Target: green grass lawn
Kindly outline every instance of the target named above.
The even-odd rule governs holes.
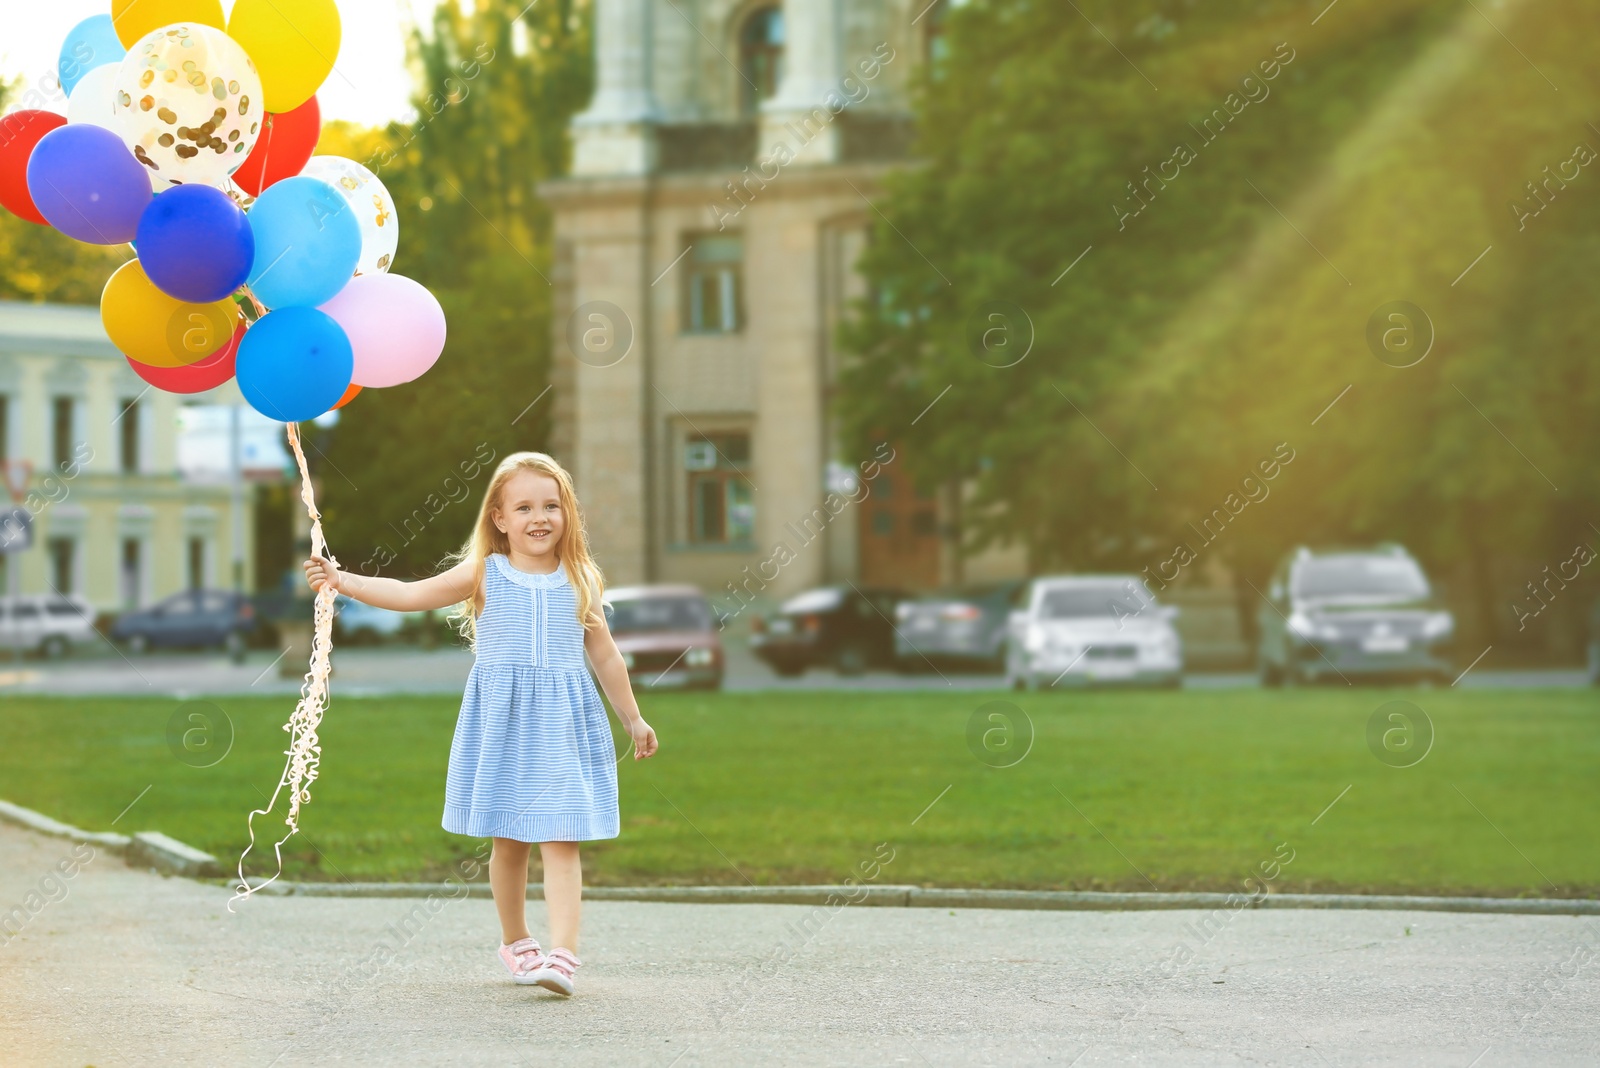
[[[594,884],[840,882],[886,841],[895,853],[877,881],[946,886],[1093,889],[1235,889],[1264,863],[1292,855],[1272,886],[1276,890],[1596,896],[1600,882],[1600,701],[1585,691],[1326,690],[1017,695],[832,693],[645,695],[644,706],[663,743],[657,758],[620,767],[623,837],[586,849],[587,878]],[[245,817],[271,790],[281,769],[291,698],[218,700],[237,730],[232,750],[216,765],[197,769],[177,760],[166,738],[175,700],[7,697],[0,711],[0,796],[95,831],[105,829],[149,785],[116,830],[158,829],[217,854],[230,869],[246,841]],[[322,727],[322,776],[286,854],[289,879],[440,879],[478,844],[439,828],[446,764],[457,704],[447,697],[336,699]],[[1392,698],[1413,701],[1430,716],[1437,736],[1426,758],[1411,768],[1389,767],[1368,751],[1367,723],[1375,708]],[[980,704],[1010,699],[1030,717],[1036,735],[1026,757],[1011,767],[987,767],[968,750],[968,722]],[[257,819],[258,833],[282,830],[280,821]]]

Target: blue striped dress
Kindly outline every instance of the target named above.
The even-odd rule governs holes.
[[[534,842],[607,839],[619,836],[616,753],[605,708],[585,665],[584,632],[576,617],[576,597],[562,564],[548,576],[516,570],[504,555],[492,554],[486,563],[484,608],[476,623],[476,659],[466,686],[450,754],[442,826],[451,833]]]

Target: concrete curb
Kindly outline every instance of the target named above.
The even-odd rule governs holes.
[[[122,855],[129,866],[153,868],[163,874],[199,878],[220,876],[222,870],[216,858],[157,831],[138,832],[132,836],[108,832],[89,832],[4,800],[0,800],[0,819],[42,834],[93,844]]]
[[[43,834],[97,845],[120,852],[126,849],[131,841],[129,836],[107,832],[89,832],[68,824],[63,823],[30,809],[0,799],[0,819]]]
[[[1242,908],[1432,911],[1511,914],[1600,916],[1600,899],[1536,899],[1277,893],[1258,898],[1222,893],[1123,893],[1080,891],[1040,891],[925,888],[905,885],[821,886],[585,887],[585,900],[734,904],[784,904],[834,906],[844,903],[883,907],[1120,911],[1173,909],[1233,911]],[[491,898],[486,883],[273,883],[262,890],[266,894],[327,897]],[[542,885],[529,884],[528,899],[542,900]]]
[[[221,866],[215,857],[157,831],[135,833],[124,857],[130,866],[140,867],[145,866],[152,867],[164,874],[196,878],[221,877]]]

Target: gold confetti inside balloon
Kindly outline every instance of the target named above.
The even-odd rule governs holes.
[[[386,273],[392,265],[399,241],[399,224],[393,199],[380,179],[361,163],[338,156],[315,156],[300,174],[321,180],[333,186],[352,207],[361,229],[362,251],[356,275]]]
[[[222,31],[198,24],[177,24],[158,29],[135,43],[119,66],[112,109],[119,132],[141,164],[165,183],[219,185],[245,162],[259,135],[263,118],[261,81],[247,52]]]

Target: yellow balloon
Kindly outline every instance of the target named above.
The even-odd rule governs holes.
[[[220,0],[112,0],[112,14],[115,31],[124,48],[130,48],[153,30],[177,23],[198,23],[221,30],[226,26]]]
[[[180,301],[164,293],[150,281],[137,259],[122,265],[109,280],[103,292],[101,304],[102,322],[113,344],[126,356],[145,365],[168,368],[190,365],[213,354],[231,339],[242,317],[242,311],[231,298],[204,305]]]
[[[238,0],[229,18],[227,32],[251,56],[263,81],[266,111],[277,114],[291,111],[308,101],[322,85],[334,67],[341,45],[341,20],[334,0]]]

